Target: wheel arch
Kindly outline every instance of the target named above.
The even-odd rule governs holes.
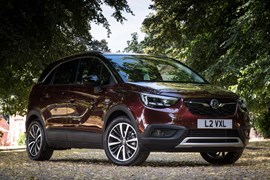
[[[148,157],[150,152],[143,146],[142,142],[140,142],[142,136],[139,130],[139,123],[136,118],[136,117],[132,112],[132,111],[128,106],[124,105],[120,104],[122,105],[117,105],[111,108],[106,114],[104,118],[104,124],[103,129],[104,127],[104,132],[102,136],[103,142],[103,147],[107,156],[111,162],[112,161],[115,164],[123,166],[132,165],[139,165],[143,163],[147,158]],[[110,137],[109,135],[111,131],[111,129],[115,127],[119,122],[123,122],[125,123],[129,122],[133,127],[137,133],[136,134],[138,139],[138,143],[136,147],[136,151],[134,153],[131,158],[126,161],[122,161],[118,159],[116,159],[110,151],[109,148],[110,145],[108,145],[109,140],[108,139],[110,138],[103,138],[106,137]],[[116,124],[111,124],[116,117],[121,117],[114,123]],[[123,118],[120,116],[125,116],[128,118]]]
[[[138,132],[139,127],[138,129],[138,124],[134,116],[129,108],[125,105],[121,105],[123,104],[119,105],[118,105],[111,108],[106,114],[104,118],[104,123],[103,130],[105,131],[108,126],[113,120],[114,119],[117,117],[122,116],[126,116],[130,119],[132,124],[133,124],[137,131],[138,133],[139,131]]]
[[[37,120],[40,122],[44,129],[45,127],[44,118],[42,117],[40,111],[39,111],[35,109],[36,110],[32,110],[28,112],[26,119],[25,126],[26,130],[27,130],[32,121]]]
[[[32,122],[37,119],[38,123],[39,121],[44,130],[44,133],[47,144],[51,147],[50,140],[49,142],[48,137],[46,129],[45,121],[39,110],[35,109],[34,109],[30,111],[29,111],[26,118],[25,126],[25,130],[27,131],[29,126],[31,123]]]

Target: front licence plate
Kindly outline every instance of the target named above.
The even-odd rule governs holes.
[[[232,129],[232,119],[198,119],[197,122],[197,128],[208,129]]]

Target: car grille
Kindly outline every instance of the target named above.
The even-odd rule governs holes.
[[[221,106],[216,109],[212,108],[210,105],[210,103],[212,99],[187,99],[189,100],[185,100],[184,103],[187,107],[189,111],[193,114],[198,115],[217,116],[227,116],[232,115],[235,113],[236,109],[236,105],[237,105],[236,101],[232,100],[224,99],[217,99],[221,105]]]
[[[212,130],[207,129],[209,130],[189,130],[187,136],[185,137],[239,137],[239,134],[237,130],[218,130],[210,129]]]

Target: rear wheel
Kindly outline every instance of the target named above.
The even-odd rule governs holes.
[[[45,138],[44,131],[44,130],[41,124],[36,120],[34,120],[30,125],[27,131],[26,138],[27,152],[30,159],[35,160],[43,161],[44,160],[49,160],[51,157],[53,153],[53,149],[48,146]]]
[[[219,165],[226,164],[232,164],[236,162],[241,156],[243,152],[244,151],[237,151],[235,152],[212,152],[204,153],[200,153],[203,158],[203,159],[212,164],[221,164]]]
[[[146,160],[150,153],[147,151],[142,151],[141,145],[140,144],[140,140],[136,131],[130,120],[126,117],[124,115],[113,120],[109,125],[106,130],[104,137],[104,146],[105,152],[110,161],[111,161],[115,164],[124,166],[131,165],[137,165],[141,164]]]

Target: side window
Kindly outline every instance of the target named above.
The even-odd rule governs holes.
[[[75,82],[76,72],[77,68],[78,60],[73,60],[62,64],[57,68],[55,73],[54,75],[53,84],[73,84]]]
[[[107,85],[114,82],[112,77],[108,69],[107,68],[100,60],[92,58],[84,58],[86,59],[81,59],[79,66],[79,70],[77,80],[77,84],[93,84],[98,83],[101,85]]]

